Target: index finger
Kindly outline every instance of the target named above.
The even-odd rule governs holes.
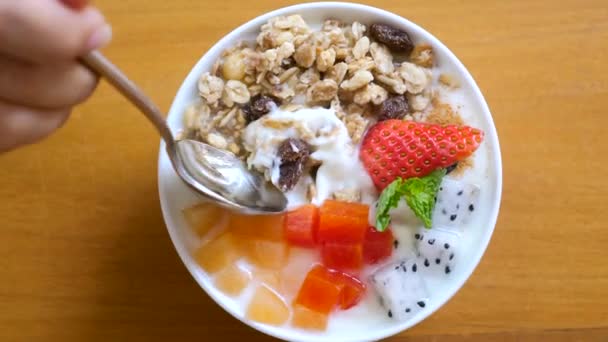
[[[75,58],[91,50],[106,44],[111,39],[111,29],[100,12],[92,7],[87,7],[79,11],[75,11],[57,0],[20,0],[18,1],[0,1],[0,52],[5,54],[34,62],[47,63],[51,61],[62,61]]]

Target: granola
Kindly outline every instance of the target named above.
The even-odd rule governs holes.
[[[198,82],[199,102],[188,109],[184,117],[185,132],[180,136],[197,139],[232,152],[245,160],[250,153],[243,145],[242,136],[246,126],[277,107],[292,112],[308,107],[317,106],[332,107],[347,128],[349,136],[354,143],[358,143],[368,127],[379,119],[395,118],[444,123],[461,121],[458,113],[446,104],[435,101],[434,83],[442,85],[444,90],[455,89],[459,85],[457,80],[444,74],[437,76],[432,74],[436,63],[431,45],[423,43],[413,46],[408,36],[386,25],[377,25],[371,28],[357,21],[349,23],[333,19],[326,20],[319,30],[313,30],[299,14],[273,18],[261,27],[255,42],[242,42],[225,51],[210,71],[202,74]],[[400,106],[387,106],[396,99],[403,102]],[[399,113],[388,113],[388,108],[403,111]]]

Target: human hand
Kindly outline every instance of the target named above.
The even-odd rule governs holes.
[[[22,145],[35,142],[45,137],[61,126],[69,116],[72,107],[80,103],[90,96],[97,84],[97,77],[91,72],[77,62],[77,58],[108,43],[111,38],[111,30],[98,10],[86,4],[87,0],[0,0],[0,62],[0,152],[10,150]]]

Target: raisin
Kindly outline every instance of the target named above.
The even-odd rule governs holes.
[[[375,114],[379,121],[387,120],[392,119],[402,119],[408,113],[409,109],[409,105],[407,99],[404,95],[397,95],[389,98],[379,105],[375,107]]]
[[[400,52],[409,54],[413,50],[414,46],[409,36],[405,31],[397,29],[391,26],[384,24],[372,24],[370,28],[370,33],[373,39],[379,42],[384,44],[393,52]]]
[[[279,107],[280,103],[277,99],[270,96],[260,94],[251,98],[250,102],[245,105],[242,109],[246,119],[248,123],[252,122],[260,118],[271,111],[274,105]]]
[[[278,156],[280,157],[281,163],[279,167],[280,173],[278,183],[280,190],[284,192],[291,190],[296,185],[304,170],[304,167],[308,160],[310,155],[310,147],[304,140],[289,138],[282,142],[278,150]]]

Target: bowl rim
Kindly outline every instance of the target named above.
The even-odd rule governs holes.
[[[480,114],[489,122],[490,130],[486,132],[486,140],[491,144],[489,162],[495,166],[495,195],[492,199],[488,225],[480,240],[480,244],[473,256],[470,268],[463,270],[459,279],[454,281],[453,292],[446,296],[434,306],[411,319],[386,328],[375,330],[360,339],[351,339],[347,341],[366,341],[383,339],[406,330],[426,319],[443,306],[459,291],[478,266],[488,246],[496,226],[502,194],[502,161],[499,142],[495,124],[487,103],[476,82],[468,70],[452,51],[431,33],[413,22],[392,12],[364,4],[345,2],[312,2],[283,7],[264,13],[242,24],[216,42],[197,62],[190,70],[180,87],[170,107],[169,116],[176,115],[190,90],[191,85],[196,83],[200,75],[195,72],[207,58],[224,49],[224,45],[230,41],[237,40],[240,35],[254,26],[258,27],[272,17],[294,13],[300,10],[315,8],[320,9],[370,11],[389,20],[401,22],[400,24],[423,34],[430,45],[443,51],[447,57],[464,77],[464,81],[470,85],[473,91],[472,96],[478,100],[482,110]],[[191,256],[186,247],[179,242],[179,238],[175,228],[170,225],[168,218],[169,207],[168,200],[163,194],[161,183],[163,154],[165,154],[165,143],[161,140],[159,154],[158,171],[159,196],[164,221],[170,236],[172,243],[182,262],[196,282],[216,303],[232,316],[247,325],[263,333],[280,339],[292,341],[331,341],[322,335],[316,335],[310,339],[293,337],[294,333],[287,329],[278,329],[254,322],[238,315],[229,308],[224,299],[217,296],[197,279],[195,266],[185,262]]]

